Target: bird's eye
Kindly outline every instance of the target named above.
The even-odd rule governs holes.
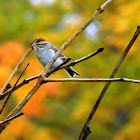
[[[40,43],[36,43],[36,45],[41,46],[43,44]]]
[[[36,45],[41,48],[45,46],[47,43],[37,43]]]

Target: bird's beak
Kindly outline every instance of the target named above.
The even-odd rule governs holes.
[[[29,46],[31,47],[35,48],[33,49],[37,48],[37,47],[36,43],[33,43]]]

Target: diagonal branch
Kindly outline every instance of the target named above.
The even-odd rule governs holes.
[[[30,53],[33,49],[33,47],[32,47],[28,48],[28,49],[23,56],[14,70],[7,81],[3,87],[2,87],[0,95],[1,94],[2,94],[7,86],[9,84],[10,84],[11,81],[14,76],[22,64]]]
[[[21,112],[19,113],[14,116],[7,119],[3,121],[0,121],[0,124],[6,123],[19,117],[22,115],[25,115],[23,114],[25,113]]]
[[[78,63],[82,62],[90,58],[103,51],[105,49],[103,48],[99,48],[97,51],[90,54],[77,60],[72,60],[74,61],[67,63],[69,64],[66,64],[59,68],[62,69],[69,66],[73,66]]]
[[[27,79],[25,79],[12,90],[14,91],[18,89],[24,85],[28,83],[33,80],[37,79],[40,75],[36,75],[36,76],[31,77]],[[10,95],[10,93],[12,89],[9,90],[5,92],[0,94],[0,100],[4,99],[9,93]]]
[[[112,82],[107,82],[101,93],[94,106],[90,114],[89,115],[88,119],[87,119],[85,124],[82,130],[78,139],[79,140],[84,140],[83,138],[85,131],[84,131],[88,126],[89,128],[89,124],[95,113],[101,101],[109,87],[111,83]],[[114,69],[111,75],[110,74],[110,78],[113,78],[116,74],[122,63],[129,51],[137,38],[139,36],[140,32],[140,25],[138,26],[137,27],[136,32],[134,34],[132,38],[124,51],[121,56]]]
[[[18,79],[12,89],[5,101],[0,111],[0,116],[7,103],[14,90],[14,89],[16,86],[18,82],[27,68],[29,66],[29,62],[23,71],[20,75]]]
[[[66,64],[72,59],[70,57],[65,60],[64,61],[64,62],[55,68],[54,68],[50,71],[49,71],[45,77],[50,77],[48,76],[55,72],[59,70],[60,70],[61,67]]]

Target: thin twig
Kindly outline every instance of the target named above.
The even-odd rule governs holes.
[[[12,89],[10,93],[6,99],[0,111],[0,116],[7,103],[12,93],[13,93],[14,89],[16,86],[18,82],[27,68],[29,66],[29,62],[23,71],[20,75],[18,79]]]
[[[7,81],[4,85],[1,90],[1,93],[0,94],[2,94],[7,86],[11,81],[14,76],[24,61],[33,49],[33,47],[29,47],[28,49],[23,56],[16,67],[15,68],[14,70]]]
[[[107,82],[101,93],[94,106],[90,114],[89,115],[88,119],[87,119],[85,124],[82,130],[78,139],[79,140],[83,140],[83,138],[85,131],[84,131],[89,125],[89,124],[93,117],[101,101],[105,94],[111,83],[112,82]],[[114,69],[111,75],[110,74],[110,78],[113,78],[116,74],[122,63],[129,51],[135,41],[139,35],[140,33],[140,25],[136,27],[138,28],[137,29],[129,43],[124,51],[121,56]]]
[[[45,84],[47,82],[127,82],[136,83],[140,83],[140,80],[131,79],[125,78],[64,78],[60,79],[50,78],[45,78],[44,80]]]
[[[0,121],[0,124],[6,123],[19,117],[25,113],[21,112],[16,115],[7,119],[3,121]]]
[[[77,60],[74,60],[66,64],[59,68],[62,69],[69,66],[73,66],[78,63],[82,62],[90,58],[103,51],[105,49],[103,48],[98,48],[98,50],[97,51],[90,54]]]
[[[140,83],[140,80],[133,79],[123,78],[107,78],[109,79],[105,78],[69,78],[57,79],[49,78],[45,78],[44,81],[44,83],[49,82],[127,82],[136,83]],[[26,79],[14,88],[14,92],[16,90],[25,84],[26,84],[33,80],[38,78],[39,75],[36,75],[36,76]],[[12,91],[10,90],[6,92],[5,93],[3,96],[0,96],[0,100],[2,99]]]
[[[40,75],[38,75],[25,79],[12,90],[14,91],[18,89],[24,85],[28,83],[33,80],[37,79]],[[4,97],[5,97],[10,93],[12,89],[9,90],[1,94],[0,95],[0,100],[4,99]]]
[[[57,51],[57,52],[53,58],[50,62],[45,68],[41,75],[39,76],[38,80],[34,85],[32,88],[26,95],[23,99],[14,109],[8,116],[7,118],[11,117],[15,115],[20,112],[22,108],[23,108],[36,92],[40,87],[41,86],[43,81],[44,81],[45,75],[47,75],[47,74],[55,61],[58,57],[63,51],[63,50],[67,48],[82,31],[95,19],[97,15],[99,15],[104,9],[112,0],[107,0],[101,7],[97,9],[93,15],[84,23],[78,31],[74,33],[72,37],[62,45],[61,49]],[[0,126],[0,133],[8,126],[10,122],[6,123],[5,123],[1,125]],[[33,44],[35,45],[34,42]]]

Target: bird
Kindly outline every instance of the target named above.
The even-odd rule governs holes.
[[[36,39],[31,43],[31,45],[34,49],[36,53],[36,55],[41,64],[45,67],[52,59],[55,55],[56,53],[59,49],[55,46],[53,45],[45,39],[41,37]],[[67,58],[61,53],[54,63],[53,62],[52,68],[55,68],[63,63]],[[69,66],[65,68],[66,73],[67,72],[70,77],[74,77],[76,75],[81,76],[80,74]]]

